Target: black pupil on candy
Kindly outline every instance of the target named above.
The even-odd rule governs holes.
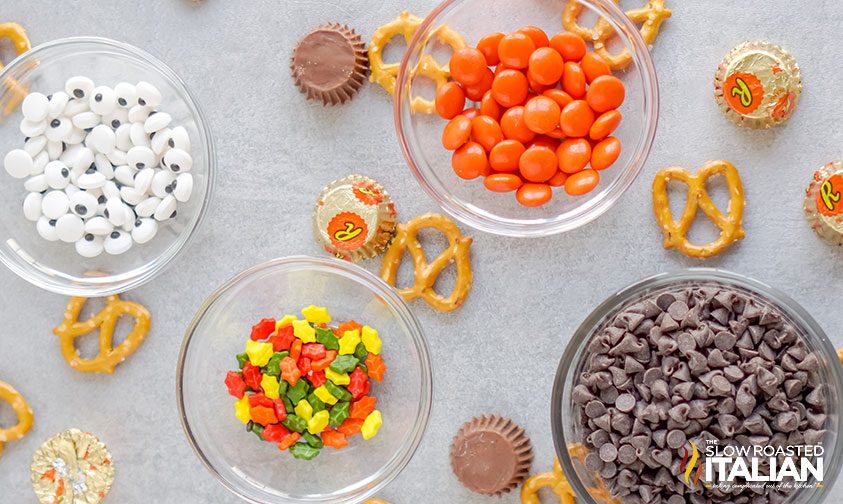
[[[90,242],[94,240],[94,235],[89,233],[85,235],[85,240]]]
[[[52,219],[48,221],[51,226],[55,226],[57,221],[55,220],[57,219]]]
[[[111,122],[112,127],[116,129],[117,127],[118,129],[121,124],[119,120],[116,119]]]
[[[135,226],[138,227],[140,227],[142,224],[141,220],[139,219],[138,218],[135,222]]]
[[[86,214],[87,212],[87,207],[81,204],[78,204],[75,208],[77,214]]]
[[[103,97],[102,94],[96,94],[94,98],[96,102],[101,102]]]
[[[92,174],[96,172],[96,169],[93,165],[86,170],[86,174]]]
[[[171,213],[171,218],[175,218],[177,215],[177,210],[174,210],[172,214]]]
[[[174,188],[172,184],[165,186],[165,192],[168,193],[173,193],[171,192],[175,189]]]
[[[120,232],[116,231],[113,231],[110,236],[112,237],[110,238],[116,239],[120,237]]]
[[[102,204],[106,203],[107,199],[105,196],[106,195],[100,195],[98,199],[98,203],[101,204]]]
[[[172,164],[171,166],[171,170],[174,172],[178,172],[180,169],[179,165],[177,164]]]
[[[61,173],[62,177],[66,178],[69,176],[69,172],[67,168],[63,168],[61,171]]]
[[[118,102],[121,106],[125,106],[127,103],[127,101],[123,98],[118,98]]]
[[[53,119],[51,122],[51,127],[56,128],[60,126],[61,122],[59,119]]]
[[[171,138],[168,142],[168,144],[170,148],[174,148],[175,146],[174,140]]]
[[[104,215],[107,219],[109,217],[109,213],[108,209],[105,209],[104,211]]]
[[[142,106],[145,106],[146,104],[145,100],[141,99],[143,98],[138,98],[138,104]]]
[[[75,89],[73,92],[74,96],[78,97],[76,98],[80,98],[84,97],[84,91],[80,89]]]
[[[136,162],[136,166],[139,171],[145,167],[145,163],[141,162],[137,163]]]
[[[156,110],[151,111],[148,115],[148,117],[153,115],[157,113],[158,111]]]

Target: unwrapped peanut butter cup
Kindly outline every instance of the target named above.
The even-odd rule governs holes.
[[[368,62],[367,52],[361,37],[350,27],[336,23],[326,23],[315,28],[301,38],[294,50],[291,63],[292,76],[298,88],[308,99],[320,101],[325,105],[337,105],[349,101],[359,90],[365,80]]]
[[[533,456],[531,443],[524,430],[509,419],[494,415],[484,415],[474,418],[463,425],[453,440],[450,455],[452,468],[459,481],[469,490],[485,495],[496,496],[510,491],[523,482],[529,474]]]

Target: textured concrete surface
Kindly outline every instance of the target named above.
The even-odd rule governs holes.
[[[843,131],[838,126],[842,4],[834,1],[749,0],[741,3],[667,2],[674,12],[655,44],[654,56],[661,83],[661,118],[655,144],[641,176],[614,208],[593,224],[570,233],[534,242],[476,234],[473,257],[476,284],[465,307],[446,316],[417,303],[413,306],[426,329],[435,366],[434,408],[424,442],[409,466],[381,495],[394,503],[493,502],[462,489],[450,472],[447,453],[452,435],[472,415],[489,412],[508,415],[526,428],[536,447],[535,471],[549,470],[553,459],[548,412],[551,380],[566,341],[583,318],[609,294],[645,276],[699,264],[664,249],[650,209],[650,183],[657,169],[672,163],[694,168],[711,159],[728,158],[741,170],[748,200],[745,222],[747,239],[707,264],[743,273],[785,290],[814,315],[836,345],[842,346],[843,250],[823,244],[803,222],[800,207],[804,188],[817,165],[842,157]],[[8,444],[0,463],[0,503],[34,503],[27,475],[32,453],[47,435],[75,426],[97,433],[110,446],[117,464],[117,480],[107,502],[233,503],[238,501],[213,480],[185,442],[177,416],[174,381],[177,353],[186,324],[209,292],[238,271],[267,259],[292,254],[321,254],[310,234],[310,206],[325,182],[359,170],[385,183],[404,218],[436,209],[413,180],[398,149],[392,124],[391,103],[381,88],[369,84],[348,106],[327,109],[305,101],[293,86],[287,68],[290,51],[298,36],[311,26],[331,19],[350,23],[368,39],[375,28],[407,8],[421,15],[433,8],[437,0],[302,0],[208,1],[197,8],[185,0],[91,2],[87,1],[0,0],[1,20],[23,22],[35,43],[73,35],[101,35],[134,44],[161,58],[183,77],[209,118],[216,140],[219,172],[213,205],[196,241],[163,274],[129,296],[146,304],[154,315],[153,330],[144,346],[111,376],[82,375],[67,368],[51,328],[60,321],[67,299],[36,289],[3,268],[0,273],[0,379],[12,382],[30,401],[37,417],[34,429],[24,440]],[[771,39],[790,49],[803,68],[805,91],[796,114],[786,126],[770,131],[741,131],[723,118],[712,99],[711,80],[720,57],[745,38]],[[829,502],[843,502],[843,484],[838,483]],[[9,410],[0,404],[0,420],[10,420]],[[518,503],[514,493],[495,502]],[[623,0],[627,8],[642,2]],[[377,261],[364,266],[375,271]]]

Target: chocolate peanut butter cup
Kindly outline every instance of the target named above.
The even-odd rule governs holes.
[[[308,99],[320,101],[325,105],[337,105],[349,101],[359,90],[365,81],[368,59],[364,43],[359,35],[350,27],[336,23],[326,23],[315,28],[301,38],[294,50],[291,62],[292,76],[298,88]]]

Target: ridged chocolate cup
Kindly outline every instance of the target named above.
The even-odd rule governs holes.
[[[528,477],[533,459],[532,445],[524,430],[509,419],[495,415],[484,415],[472,419],[461,427],[451,444],[450,457],[452,470],[462,484],[469,490],[488,496],[497,496],[510,491],[518,486]]]
[[[365,82],[368,65],[368,55],[362,38],[350,27],[336,23],[326,23],[315,28],[301,38],[295,48],[291,60],[291,69],[294,82],[301,92],[310,100],[321,101],[323,105],[337,105],[345,103],[354,97]]]

